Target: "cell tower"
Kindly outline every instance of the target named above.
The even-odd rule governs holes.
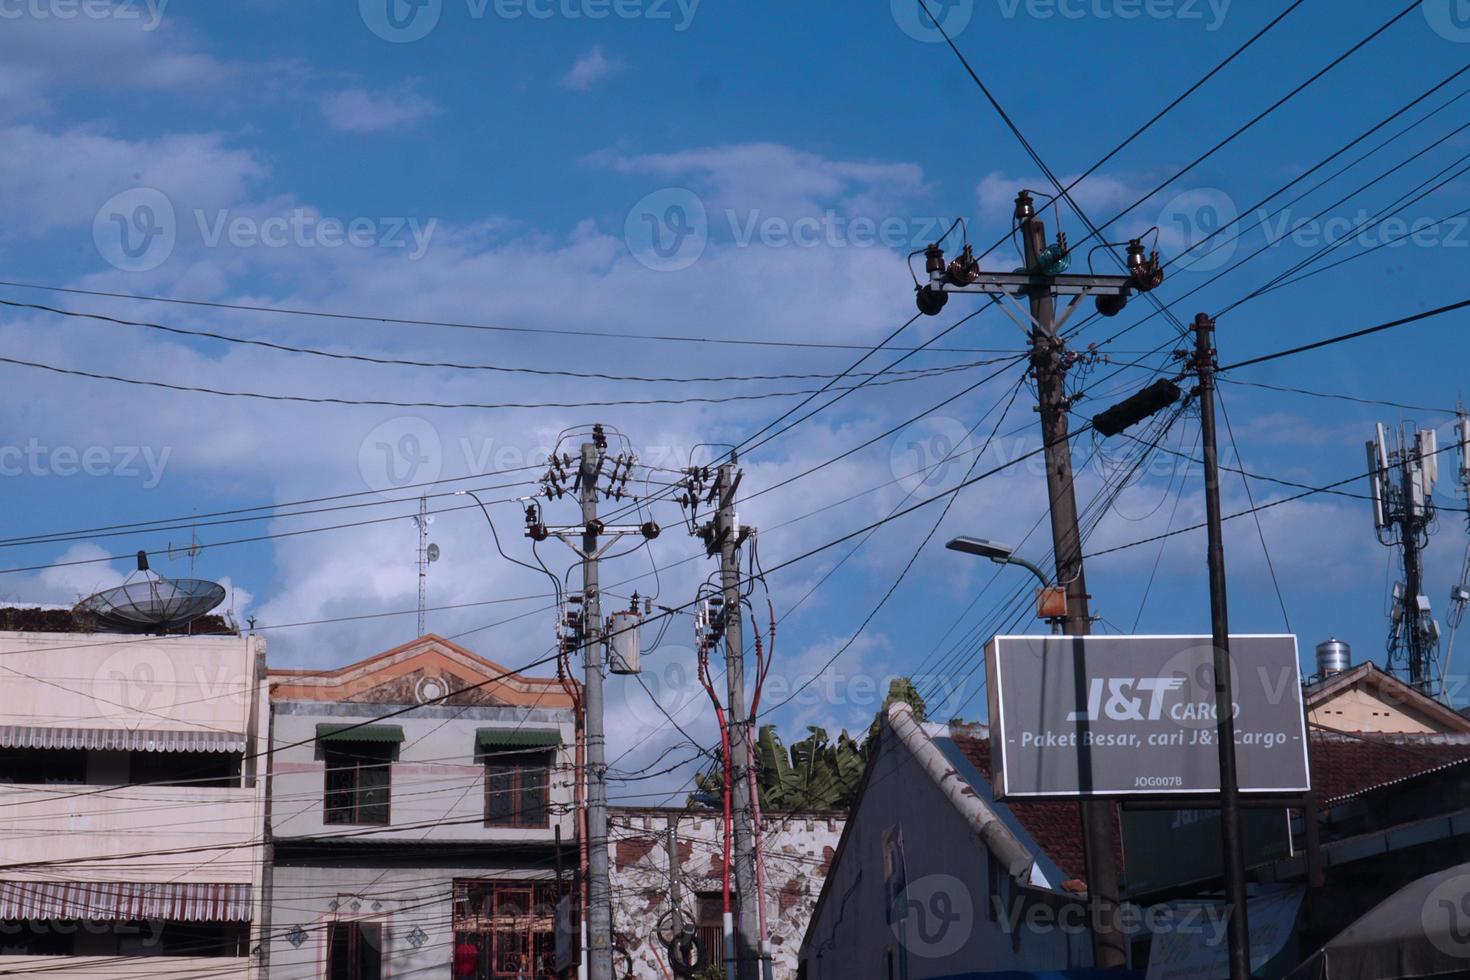
[[[434,522],[434,515],[428,513],[426,495],[419,500],[419,513],[412,518],[418,531],[417,567],[418,575],[417,630],[416,636],[424,636],[426,631],[426,587],[428,566],[440,558],[439,546],[428,541],[429,526]]]
[[[1450,692],[1446,689],[1450,675],[1450,668],[1456,635],[1470,601],[1470,542],[1467,547],[1458,583],[1451,588],[1449,609],[1447,617],[1450,633],[1444,660],[1441,699],[1446,700]],[[1459,480],[1462,493],[1466,500],[1467,531],[1470,531],[1470,417],[1462,407],[1457,420],[1455,430],[1459,456]]]
[[[1413,687],[1432,696],[1442,693],[1438,677],[1439,628],[1424,590],[1422,557],[1435,523],[1436,511],[1432,493],[1438,477],[1437,435],[1433,429],[1402,428],[1391,434],[1379,422],[1375,440],[1367,442],[1367,450],[1375,526],[1381,544],[1399,550],[1404,578],[1393,587],[1390,615],[1391,625],[1387,644],[1389,672],[1403,677]]]

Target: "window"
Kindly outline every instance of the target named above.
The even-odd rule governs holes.
[[[171,785],[201,787],[230,787],[239,785],[241,761],[241,755],[237,753],[209,752],[164,752],[132,751],[129,757],[130,782],[157,785]]]
[[[0,783],[39,784],[81,784],[86,782],[87,772],[87,752],[83,749],[46,749],[10,748],[0,750]]]
[[[61,956],[122,956],[243,957],[247,955],[249,927],[246,923],[188,922],[160,920],[138,921],[90,920],[26,920],[0,919],[0,955]]]
[[[548,798],[549,776],[553,757],[551,752],[517,752],[486,756],[486,793],[485,822],[487,826],[511,828],[543,828],[549,825]]]
[[[390,816],[391,762],[395,746],[390,743],[340,741],[323,744],[326,772],[324,823],[330,824],[388,824]]]
[[[380,923],[353,921],[330,923],[328,937],[328,963],[327,980],[380,980],[382,963],[382,929]]]
[[[555,882],[497,881],[462,881],[455,881],[453,975],[455,980],[550,980],[555,977],[555,908],[558,891]]]

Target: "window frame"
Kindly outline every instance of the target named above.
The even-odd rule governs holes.
[[[455,879],[453,883],[453,902],[451,918],[455,950],[467,942],[476,948],[476,964],[470,980],[507,980],[528,975],[541,980],[555,975],[548,961],[555,956],[555,910],[563,887],[553,880],[483,879]],[[520,964],[501,969],[502,957],[517,956]],[[464,980],[466,975],[454,971],[453,980]],[[458,966],[451,954],[451,970]],[[502,944],[507,940],[512,941],[509,948]]]
[[[336,919],[329,922],[326,937],[325,974],[326,980],[338,980],[334,972],[334,954],[335,938],[339,930],[346,930],[347,957],[346,976],[340,980],[383,980],[386,955],[384,941],[387,931],[385,923],[376,920],[354,919]],[[375,942],[368,942],[377,950],[377,961],[376,976],[364,974],[361,953],[364,942],[364,928],[375,931]]]
[[[556,753],[553,748],[535,751],[517,750],[501,752],[487,751],[482,754],[485,771],[484,786],[484,826],[491,829],[506,830],[548,829],[551,825],[551,774],[555,766]],[[539,775],[540,779],[540,791],[539,816],[537,820],[527,819],[525,815],[530,811],[523,806],[525,793],[538,787],[528,786],[525,777],[529,774]],[[491,807],[495,792],[509,792],[513,802],[508,821],[496,818]],[[496,790],[496,776],[509,777],[511,786]]]
[[[324,766],[323,797],[323,823],[327,825],[370,826],[390,826],[392,821],[392,775],[393,757],[397,748],[394,743],[343,741],[322,741]],[[380,804],[372,804],[373,807],[382,806],[383,820],[363,820],[362,777],[364,769],[381,770],[383,774],[384,801]],[[352,773],[352,784],[350,789],[332,787],[333,775],[346,772]],[[351,766],[332,766],[332,755],[343,753],[356,756]],[[353,804],[343,813],[344,807],[332,805],[333,796],[350,796]],[[381,750],[383,757],[381,761],[361,754],[363,749],[368,747]]]

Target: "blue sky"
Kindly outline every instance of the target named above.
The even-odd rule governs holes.
[[[204,301],[527,328],[871,345],[911,316],[912,288],[903,257],[958,217],[981,249],[1006,235],[1015,190],[1047,183],[910,0],[829,6],[648,0],[488,0],[119,4],[28,0],[0,5],[0,245],[5,281]],[[210,397],[0,366],[7,397],[6,508],[15,537],[373,490],[410,498],[393,481],[462,477],[534,463],[567,427],[600,420],[626,432],[645,462],[678,467],[700,443],[737,441],[797,401],[793,397],[687,405],[471,410],[331,406]],[[1080,173],[1267,23],[1281,7],[1219,0],[950,0],[941,13],[967,58],[1058,176]],[[763,394],[821,382],[633,383],[343,362],[11,307],[0,318],[2,356],[86,371],[229,390],[413,402],[533,403]],[[899,589],[822,682],[778,716],[784,727],[864,725],[889,674],[920,672],[944,714],[984,715],[972,647],[1023,580],[942,550],[952,533],[1007,539],[1044,562],[1042,474],[1024,465],[965,490]],[[228,581],[237,613],[258,618],[279,664],[327,667],[410,638],[414,615],[306,626],[290,624],[413,609],[416,587],[412,503],[199,530],[198,574]],[[1258,201],[1466,63],[1470,37],[1462,2],[1427,0],[1360,51],[1107,230],[1116,241],[1158,225],[1166,260],[1236,213],[1254,224]],[[1413,412],[1226,384],[1224,400],[1248,470],[1316,485],[1358,473],[1374,421],[1445,424],[1463,389],[1463,314],[1240,372],[1240,379],[1426,406]],[[156,303],[1,286],[0,299],[354,354],[654,376],[833,374],[858,351],[697,344],[384,324]],[[1232,626],[1245,633],[1287,628],[1261,553],[1264,536],[1303,653],[1331,633],[1378,657],[1386,628],[1387,562],[1362,499],[1317,495],[1229,525]],[[1380,4],[1310,0],[1073,192],[1092,221],[1110,220],[1378,27],[1393,11]],[[922,486],[909,472],[984,438],[1020,379],[1012,370],[864,450],[742,507],[770,567],[958,481],[971,457],[940,466]],[[1266,251],[1174,307],[1181,319],[1220,310],[1315,251],[1323,219],[1377,212],[1467,153],[1463,76],[1304,183]],[[1463,299],[1470,230],[1456,221],[1253,300],[1219,320],[1225,362]],[[932,507],[885,527],[833,573],[845,545],[772,575],[781,684],[794,689],[841,647],[887,591],[939,514]],[[1110,630],[1201,633],[1208,628],[1202,537],[1191,534],[1101,557],[1088,567],[1096,610]],[[970,366],[855,393],[747,458],[748,494],[860,444],[966,388],[995,367]],[[128,563],[91,560],[187,541],[181,529],[6,548],[6,598],[65,603],[125,575]],[[440,514],[430,605],[473,603],[546,592],[546,580],[498,558],[477,511]],[[1199,477],[1165,458],[1124,491],[1092,539],[1098,551],[1201,520]],[[550,614],[531,601],[431,612],[429,626],[509,666],[540,657],[551,639]],[[1020,349],[1019,328],[988,310],[936,345],[986,353],[919,353],[902,368],[966,365]],[[1464,502],[1446,465],[1429,568],[1430,595],[1441,609],[1465,548]],[[1266,243],[1256,227],[1238,242],[1172,273],[1157,295],[1168,304]],[[648,666],[653,689],[686,696],[691,624],[677,620]],[[615,751],[659,748],[645,695],[616,690]],[[1021,389],[985,458],[989,467],[1036,446],[1032,396]],[[626,585],[682,604],[710,569],[701,559]],[[1149,371],[1097,365],[1080,417],[1149,380]],[[1408,226],[1470,207],[1463,176],[1400,212]],[[1168,344],[1173,329],[1155,317],[1103,349],[1116,363]],[[392,514],[396,521],[236,546],[222,540]],[[696,553],[669,509],[653,557],[663,565]],[[961,297],[894,343],[925,341],[975,306]],[[511,554],[527,557],[517,506],[491,507]],[[1114,322],[1087,324],[1078,340],[1097,343],[1143,316],[1139,300]],[[1165,443],[1190,450],[1198,425],[1186,416]],[[604,573],[631,580],[649,568],[641,553]],[[1384,141],[1385,146],[1319,190],[1319,180]],[[1080,497],[1091,500],[1104,470],[1085,469]],[[1225,487],[1227,511],[1248,505],[1234,478]],[[1066,207],[1060,223],[1075,242],[1087,231]],[[776,526],[865,489],[873,491],[783,527]],[[986,262],[1007,270],[1017,259],[1004,244]],[[1322,263],[1380,242],[1377,230]],[[1290,492],[1256,481],[1257,503]],[[187,574],[189,560],[162,558],[165,573]]]

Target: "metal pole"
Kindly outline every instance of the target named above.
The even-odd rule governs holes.
[[[1067,615],[1062,625],[1067,636],[1089,636],[1091,621],[1084,573],[1069,439],[1068,404],[1064,380],[1071,361],[1063,341],[1055,334],[1053,297],[1047,289],[1035,289],[1030,296],[1032,364],[1037,382],[1044,440],[1052,535],[1058,582],[1067,589]],[[1113,803],[1086,799],[1079,804],[1093,939],[1094,964],[1102,969],[1126,966],[1127,952],[1116,914],[1119,898]],[[1015,218],[1022,224],[1026,269],[1034,271],[1040,269],[1040,254],[1047,244],[1044,223],[1037,217],[1030,195],[1023,191],[1017,198]]]
[[[612,980],[611,898],[607,835],[607,801],[602,660],[603,626],[600,611],[598,556],[597,481],[600,468],[600,454],[595,442],[581,444],[579,489],[583,525],[582,554],[584,608],[583,621],[583,645],[585,660],[586,765],[587,793],[588,880],[589,980]]]
[[[1423,587],[1422,563],[1419,544],[1419,532],[1423,525],[1423,513],[1415,502],[1421,499],[1419,487],[1421,461],[1415,465],[1418,455],[1411,436],[1407,438],[1401,435],[1401,453],[1399,458],[1402,504],[1401,537],[1405,575],[1405,588],[1402,597],[1402,621],[1409,657],[1410,685],[1425,694],[1431,691],[1427,666],[1428,652],[1421,626],[1418,597]]]
[[[680,862],[678,850],[678,815],[670,813],[666,817],[666,843],[669,872],[669,889],[672,917],[671,927],[673,936],[677,939],[683,931],[681,885],[680,880]]]
[[[1244,867],[1240,837],[1239,802],[1234,735],[1234,707],[1229,647],[1229,634],[1219,482],[1214,392],[1215,353],[1212,340],[1214,322],[1203,312],[1195,318],[1196,344],[1195,368],[1198,374],[1205,476],[1209,581],[1213,643],[1213,664],[1221,804],[1223,857],[1228,921],[1228,948],[1231,980],[1248,980],[1251,971]],[[1315,821],[1314,813],[1305,815]]]
[[[740,980],[756,980],[759,974],[759,892],[756,879],[753,814],[747,771],[751,755],[744,689],[743,622],[740,591],[739,528],[735,511],[735,496],[739,478],[732,462],[719,466],[718,484],[719,504],[715,532],[720,551],[724,618],[724,637],[730,737],[731,790],[734,815],[735,857],[735,876],[738,897],[737,972]]]
[[[257,923],[259,948],[258,977],[269,978],[272,941],[274,869],[275,856],[272,802],[273,796],[275,704],[267,699],[267,718],[265,738],[265,769],[262,805],[262,854],[260,910]],[[252,635],[250,642],[256,645],[256,671],[252,694],[252,702],[256,702],[258,693],[269,693],[265,641]],[[250,752],[253,756],[261,751],[256,734],[253,730],[248,742]],[[251,728],[255,728],[259,707],[252,707]]]

